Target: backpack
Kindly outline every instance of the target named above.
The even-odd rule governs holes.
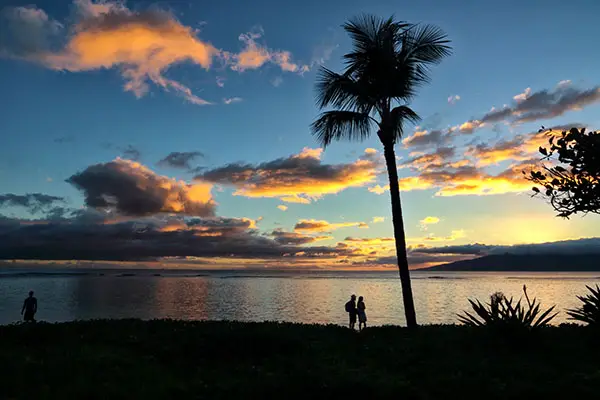
[[[352,301],[348,301],[345,305],[345,311],[349,313],[353,310],[353,308],[351,302]]]

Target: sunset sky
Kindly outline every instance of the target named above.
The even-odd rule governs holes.
[[[310,134],[309,125],[319,115],[314,100],[315,75],[321,64],[336,71],[342,70],[341,56],[349,50],[349,41],[340,24],[361,12],[438,25],[451,38],[454,54],[432,70],[432,83],[424,88],[410,106],[423,117],[419,126],[406,126],[406,138],[396,147],[411,264],[418,267],[481,255],[480,247],[551,242],[600,236],[600,217],[593,215],[560,220],[542,199],[531,198],[531,184],[523,180],[521,172],[540,160],[536,149],[548,140],[538,128],[584,126],[596,130],[600,125],[600,87],[596,35],[600,3],[589,1],[551,1],[457,2],[338,1],[278,2],[268,0],[211,2],[199,1],[121,2],[80,0],[4,1],[0,16],[0,184],[0,258],[77,259],[129,259],[194,256],[196,265],[358,268],[390,267],[394,264],[390,201],[380,144],[375,136],[362,143],[334,143],[324,151]]]

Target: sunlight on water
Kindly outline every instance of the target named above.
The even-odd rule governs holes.
[[[352,292],[365,297],[368,319],[371,325],[404,324],[400,285],[395,273],[266,273],[246,272],[211,273],[206,276],[192,276],[203,272],[197,271],[189,275],[156,276],[146,271],[136,271],[133,276],[118,276],[121,272],[110,271],[101,277],[96,270],[93,275],[71,276],[27,276],[0,274],[0,324],[18,321],[21,303],[30,289],[35,290],[39,303],[38,320],[51,321],[103,318],[160,318],[258,321],[271,320],[311,323],[345,324],[347,316],[343,305]],[[521,297],[523,284],[527,285],[530,297],[537,297],[545,307],[554,304],[562,311],[556,322],[566,321],[564,309],[578,305],[577,295],[586,292],[585,286],[599,282],[599,273],[568,274],[564,273],[417,273],[413,274],[413,288],[419,323],[456,323],[456,314],[468,307],[467,298],[478,298],[486,301],[491,293],[502,290],[507,296]]]

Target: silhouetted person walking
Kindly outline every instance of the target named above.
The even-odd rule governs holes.
[[[21,315],[25,314],[24,315],[24,321],[29,322],[35,322],[34,316],[37,311],[37,300],[34,296],[33,298],[34,292],[30,290],[29,295],[25,300],[21,311]]]
[[[351,329],[355,329],[355,325],[357,317],[356,297],[353,293],[350,300],[345,304],[345,309],[347,313],[348,311],[349,317],[349,328]]]
[[[365,306],[363,295],[358,298],[357,308],[357,312],[359,324],[359,331],[366,327],[367,318],[365,310],[366,310],[366,304]]]

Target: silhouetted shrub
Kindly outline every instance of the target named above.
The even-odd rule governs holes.
[[[574,320],[586,323],[589,325],[598,327],[600,323],[600,289],[597,284],[595,291],[592,287],[585,285],[591,293],[584,296],[578,296],[576,297],[584,303],[580,307],[573,309],[569,309],[565,312],[570,316],[569,320]]]
[[[550,322],[558,313],[551,314],[555,307],[553,306],[543,312],[536,298],[530,301],[526,291],[526,286],[522,286],[527,302],[527,309],[522,303],[522,298],[513,306],[513,298],[508,299],[503,293],[499,292],[492,294],[490,298],[490,302],[487,306],[483,304],[478,300],[468,300],[476,316],[466,311],[462,315],[458,314],[458,318],[461,323],[471,326],[484,326],[502,328],[525,328],[530,330],[548,326]]]

